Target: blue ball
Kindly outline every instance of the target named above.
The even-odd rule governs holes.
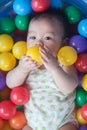
[[[61,8],[62,8],[62,1],[60,0],[50,0],[51,7],[56,9]]]
[[[82,34],[82,36],[87,38],[87,19],[84,19],[80,21],[78,25],[78,31],[81,36]]]
[[[32,0],[15,0],[13,3],[13,9],[16,14],[24,16],[23,15],[31,14],[30,13],[32,12],[31,1]]]

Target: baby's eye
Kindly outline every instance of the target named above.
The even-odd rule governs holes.
[[[52,38],[48,36],[47,36],[43,39],[47,40],[51,40]]]
[[[30,36],[29,39],[34,40],[37,38],[34,36]]]

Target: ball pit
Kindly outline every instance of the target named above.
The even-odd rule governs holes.
[[[78,72],[78,83],[79,81],[78,87],[76,92],[76,96],[75,100],[77,107],[76,113],[76,117],[80,125],[80,126],[79,130],[86,130],[87,128],[87,114],[86,116],[87,110],[87,82],[86,84],[87,75],[85,75],[87,72],[87,1],[85,0],[50,0],[46,1],[42,0],[1,0],[0,3],[0,104],[2,107],[2,104],[8,102],[13,103],[10,98],[10,95],[12,90],[8,89],[8,86],[6,86],[5,75],[6,77],[7,72],[14,68],[17,64],[18,60],[24,55],[26,51],[21,49],[22,48],[24,49],[23,44],[20,48],[20,45],[16,43],[21,43],[21,42],[25,43],[26,39],[26,34],[29,22],[29,18],[31,13],[44,11],[49,7],[56,8],[64,9],[65,13],[66,14],[68,18],[72,28],[72,32],[73,36],[69,39],[69,46],[73,48],[75,51],[75,56],[70,53],[72,52],[68,50],[68,53],[67,58],[69,58],[68,56],[70,56],[71,61],[70,65],[69,63],[63,64],[67,61],[63,61],[65,62],[61,64],[68,65],[68,66],[74,64]],[[24,117],[23,108],[24,103],[22,104],[16,104],[13,111],[12,112],[11,106],[9,110],[5,107],[5,111],[3,107],[4,112],[6,112],[11,115],[15,115],[11,117],[6,117],[5,113],[0,116],[0,129],[5,130],[22,129],[25,124],[26,126],[26,118]],[[36,6],[35,2],[36,3],[38,4]],[[73,61],[73,56],[74,56],[74,60]],[[26,102],[29,99],[27,98]],[[7,119],[7,121],[4,120]],[[20,121],[22,120],[23,122]]]

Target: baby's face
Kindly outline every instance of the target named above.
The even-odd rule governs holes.
[[[60,23],[61,22],[59,22],[55,19],[51,19],[51,20],[47,18],[41,18],[43,19],[39,19],[35,20],[37,19],[31,21],[29,26],[27,40],[27,48],[31,47],[31,46],[43,44],[45,45],[51,50],[52,54],[56,56],[58,52],[58,50],[62,45],[62,39],[63,29]]]

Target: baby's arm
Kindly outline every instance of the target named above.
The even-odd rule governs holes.
[[[74,91],[78,84],[78,81],[76,69],[75,70],[74,66],[65,67],[65,66],[62,67],[58,66],[58,68],[55,68],[54,71],[50,71],[52,72],[52,75],[55,81],[59,88],[63,93],[68,94]]]
[[[74,67],[75,66],[64,67],[66,66],[61,67],[58,62],[58,61],[51,53],[51,52],[47,46],[43,47],[43,45],[40,50],[41,56],[42,61],[47,70],[51,73],[55,81],[55,82],[59,88],[61,92],[65,93],[63,94],[68,94],[74,91],[78,84],[77,72],[76,71]]]
[[[21,60],[19,62],[18,66],[13,69],[14,70],[9,71],[6,77],[6,82],[8,87],[13,88],[17,86],[18,86],[22,85],[25,81],[31,70],[32,71],[34,68],[35,70],[38,66],[35,61],[33,61],[29,58],[31,57],[25,56],[23,56]]]

